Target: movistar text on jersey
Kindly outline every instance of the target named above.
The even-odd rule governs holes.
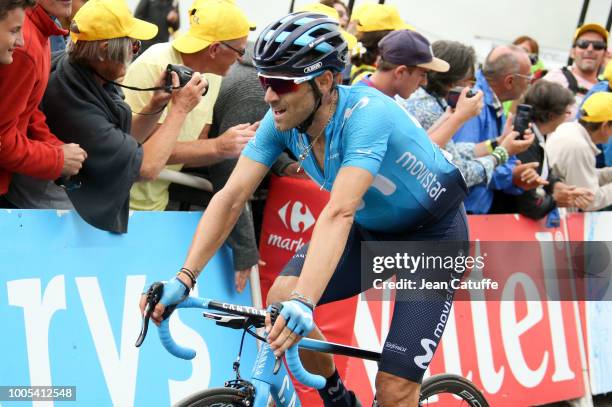
[[[421,254],[416,256],[405,253],[397,253],[393,256],[377,256],[373,257],[373,264],[372,268],[373,272],[378,274],[388,270],[405,270],[414,274],[417,270],[447,270],[462,273],[466,270],[471,269],[474,267],[480,268],[484,268],[484,256],[436,256]]]
[[[448,189],[443,187],[441,183],[437,181],[437,176],[430,170],[431,169],[410,152],[406,150],[396,162],[398,164],[406,170],[410,175],[414,176],[425,190],[429,197],[436,201]]]

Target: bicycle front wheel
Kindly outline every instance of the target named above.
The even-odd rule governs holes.
[[[430,405],[441,406],[454,406],[489,407],[488,403],[480,391],[468,380],[460,376],[449,374],[442,374],[433,376],[425,381],[422,385],[419,406],[426,407]]]
[[[231,407],[229,406],[242,407],[251,406],[252,402],[246,394],[238,389],[230,388],[216,388],[202,391],[192,394],[179,402],[173,407]]]

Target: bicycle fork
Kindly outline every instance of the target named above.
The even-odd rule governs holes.
[[[251,382],[255,389],[254,407],[267,407],[269,394],[275,401],[277,407],[301,407],[301,404],[286,368],[282,360],[275,357],[268,343],[263,343],[259,350],[254,364],[251,378]]]

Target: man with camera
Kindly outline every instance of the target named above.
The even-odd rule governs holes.
[[[492,152],[497,146],[497,137],[505,133],[506,121],[502,103],[506,101],[519,99],[526,91],[532,77],[530,73],[531,63],[527,54],[524,50],[515,45],[495,47],[488,55],[482,69],[476,72],[476,83],[473,89],[482,91],[484,95],[484,106],[480,114],[467,121],[457,132],[453,138],[456,143],[465,142],[478,143],[489,140]],[[532,169],[536,167],[538,163],[531,163],[517,164],[516,157],[510,156],[505,164],[496,167],[491,180],[487,185],[477,185],[470,188],[470,192],[465,201],[467,213],[478,214],[487,214],[493,205],[494,191],[502,191],[509,194],[517,195],[546,183],[539,177],[526,176],[529,174],[534,175]]]
[[[24,47],[13,48],[12,55],[13,62],[9,64],[0,64],[0,113],[0,133],[1,137],[0,162],[0,207],[16,207],[3,196],[7,193],[14,174],[20,174],[38,179],[53,180],[62,176],[70,176],[78,173],[86,156],[85,151],[76,144],[64,144],[51,132],[39,107],[49,78],[50,56],[50,47],[48,39],[51,35],[59,35],[67,33],[56,26],[51,17],[69,16],[71,12],[71,2],[58,0],[38,0],[35,6],[27,10],[23,27]]]
[[[178,140],[167,162],[169,169],[180,170],[183,166],[200,167],[238,156],[257,128],[257,124],[246,123],[232,127],[215,139],[208,139],[208,133],[212,119],[213,107],[220,88],[221,78],[238,59],[243,56],[249,31],[254,28],[240,8],[233,3],[225,0],[201,0],[195,2],[189,12],[190,18],[190,30],[169,43],[155,44],[135,60],[128,69],[124,83],[143,88],[151,87],[168,64],[183,65],[204,74],[209,83],[208,91],[201,101],[186,118],[178,136]],[[169,182],[161,180],[136,183],[131,192],[130,208],[138,210],[165,210],[169,199]],[[151,100],[152,92],[143,92],[126,90],[126,101],[134,111],[139,111]],[[171,102],[158,120],[158,125],[164,122],[174,107]]]
[[[571,66],[552,70],[542,79],[558,83],[572,91],[575,95],[576,100],[576,104],[572,106],[572,115],[568,117],[568,121],[573,120],[588,91],[598,82],[598,76],[603,65],[607,49],[607,44],[609,33],[603,26],[593,23],[583,25],[576,30],[573,39],[573,45],[570,51],[570,56],[574,61]]]

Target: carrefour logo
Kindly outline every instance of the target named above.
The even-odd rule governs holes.
[[[299,201],[289,201],[281,207],[278,213],[285,227],[297,233],[304,232],[313,226],[315,222],[315,219],[307,206]]]

